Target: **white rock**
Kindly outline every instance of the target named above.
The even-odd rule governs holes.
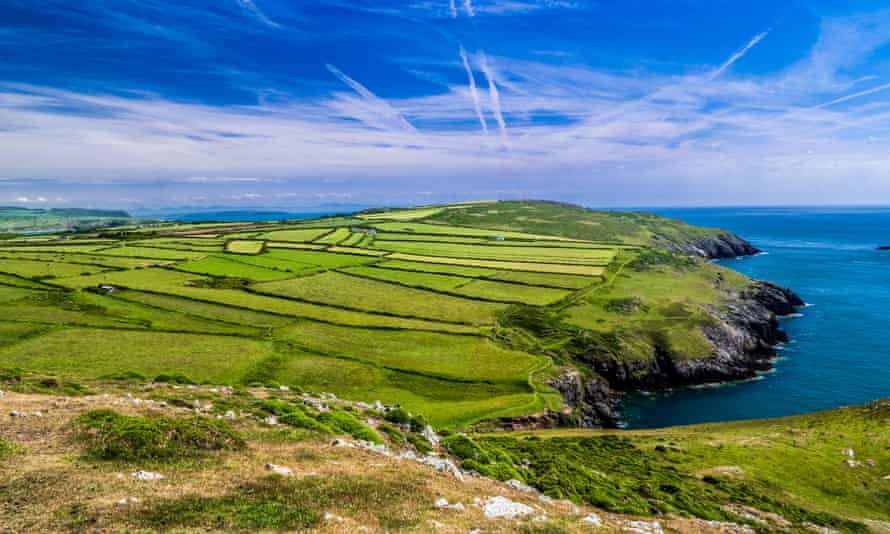
[[[590,514],[583,518],[582,522],[592,525],[596,527],[602,526],[603,523],[601,518],[598,514],[594,513],[590,513]]]
[[[422,433],[423,436],[434,446],[438,446],[441,440],[441,439],[434,431],[430,425],[426,425]]]
[[[13,410],[9,412],[9,416],[12,417],[16,417],[20,416],[19,412]]]
[[[542,502],[546,504],[552,504],[554,501],[554,499],[548,496],[542,494],[538,497],[541,502]]]
[[[861,462],[855,460],[849,459],[848,459],[843,462],[850,468],[855,468],[861,466]]]
[[[505,483],[509,486],[514,489],[522,492],[531,493],[535,493],[536,491],[535,489],[515,479],[510,479]]]
[[[224,416],[226,418],[232,419],[236,418],[236,414],[234,413],[235,412],[230,410],[226,412]]]
[[[464,479],[463,475],[458,467],[450,460],[446,458],[442,458],[435,456],[428,456],[417,459],[417,461],[422,464],[431,466],[438,471],[450,473],[462,482]]]
[[[636,534],[664,534],[663,529],[658,521],[654,521],[650,522],[646,521],[640,521],[628,520],[623,522],[622,529],[625,532]]]
[[[341,522],[343,521],[343,517],[333,514],[329,513],[325,513],[324,518],[325,521],[330,521]]]
[[[135,497],[127,497],[116,502],[116,506],[122,506],[120,507],[133,505],[139,503],[139,499]]]
[[[450,507],[452,510],[461,511],[465,511],[465,507],[462,503],[458,502],[459,503],[456,503]]]
[[[381,401],[378,400],[373,403],[373,409],[377,411],[382,413],[385,412],[385,408]]]
[[[285,392],[289,391],[290,389],[289,387],[285,385],[282,385],[278,387],[280,391]]]
[[[520,517],[528,516],[534,514],[534,509],[524,504],[515,502],[502,496],[496,496],[488,499],[483,509],[486,518],[491,519],[503,518],[508,519],[513,519]]]
[[[2,390],[0,390],[0,397],[3,397],[5,394],[6,393]]]
[[[292,472],[290,468],[269,463],[265,465],[265,469],[279,475],[284,476],[292,476]]]
[[[883,477],[883,480],[887,480],[890,481],[890,475],[888,475]]]
[[[158,480],[164,478],[160,473],[145,471],[141,470],[134,473],[133,472],[133,476],[139,480],[145,481],[149,481]]]
[[[347,441],[340,439],[335,439],[332,443],[333,446],[338,447],[352,447],[355,446],[351,443]]]
[[[265,417],[263,421],[264,422],[269,425],[274,426],[278,424],[278,420],[276,416],[272,415],[268,415],[270,416]]]
[[[841,451],[842,454],[851,458],[855,457],[855,452],[852,448],[848,448]]]
[[[433,506],[434,508],[439,509],[445,509],[449,507],[449,503],[448,499],[440,498],[435,501],[435,502]]]
[[[39,411],[37,411],[32,414],[36,417],[43,417],[43,413]]]

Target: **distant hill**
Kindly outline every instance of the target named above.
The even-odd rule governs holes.
[[[127,211],[119,210],[107,210],[76,208],[29,208],[13,206],[0,207],[0,233],[34,233],[98,228],[129,223],[134,220]]]

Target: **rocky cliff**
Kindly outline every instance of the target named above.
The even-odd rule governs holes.
[[[737,257],[754,255],[762,252],[749,242],[731,233],[720,233],[712,236],[695,238],[681,243],[672,242],[656,237],[656,241],[660,243],[667,248],[676,252],[708,259],[728,259]]]

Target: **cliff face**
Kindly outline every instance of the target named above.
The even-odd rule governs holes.
[[[683,243],[677,243],[660,241],[669,249],[679,253],[710,259],[728,259],[743,256],[758,255],[761,251],[745,240],[731,233],[723,233],[712,236],[692,239]]]
[[[655,359],[645,360],[623,360],[592,354],[581,359],[597,375],[587,379],[576,371],[566,371],[550,384],[562,393],[567,405],[576,409],[577,425],[585,427],[616,427],[620,421],[619,398],[623,393],[634,391],[658,391],[679,387],[748,379],[760,372],[770,369],[776,354],[776,345],[788,340],[787,336],[780,328],[778,317],[792,313],[805,303],[790,290],[768,282],[757,281],[738,293],[732,294],[724,307],[709,310],[714,318],[713,324],[704,327],[703,332],[714,348],[712,356],[702,359],[676,359],[667,351],[656,347]]]

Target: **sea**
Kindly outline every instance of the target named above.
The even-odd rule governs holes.
[[[769,280],[795,290],[808,304],[798,316],[781,320],[783,328],[792,340],[780,348],[774,370],[749,381],[718,386],[678,390],[670,394],[628,397],[623,404],[623,419],[628,428],[651,428],[707,422],[775,417],[806,413],[890,397],[890,251],[879,251],[876,247],[890,245],[890,208],[792,207],[751,208],[645,209],[669,217],[680,219],[694,225],[717,227],[736,233],[764,251],[763,255],[719,262],[754,279]]]

